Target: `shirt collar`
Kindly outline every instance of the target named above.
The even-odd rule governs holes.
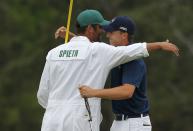
[[[90,42],[90,41],[87,37],[83,36],[77,36],[73,37],[70,41],[70,42],[77,41],[81,41]]]

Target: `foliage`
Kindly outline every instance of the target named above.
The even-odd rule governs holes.
[[[193,101],[192,96],[193,88],[191,88],[193,75],[192,69],[193,65],[192,59],[193,55],[193,34],[192,36],[193,29],[192,25],[193,21],[192,12],[193,14],[193,2],[190,0],[129,0],[113,0],[109,1],[103,0],[94,1],[86,0],[75,1],[72,20],[72,25],[75,23],[77,14],[82,10],[89,8],[99,9],[109,20],[117,15],[127,15],[132,17],[135,21],[138,28],[135,41],[160,41],[168,39],[177,44],[181,50],[181,56],[177,58],[173,54],[160,52],[151,54],[151,57],[146,59],[148,67],[148,80],[149,94],[151,106],[151,117],[153,125],[153,130],[160,131],[190,131],[193,129],[192,125],[193,117]],[[38,105],[36,97],[39,81],[44,64],[47,52],[52,48],[63,42],[63,40],[54,40],[54,33],[57,28],[62,25],[66,25],[67,13],[68,6],[66,1],[56,0],[43,0],[39,1],[35,0],[1,0],[0,9],[0,20],[1,24],[0,33],[0,114],[0,130],[5,131],[36,131],[40,130],[41,122],[44,110]],[[104,101],[103,108],[105,123],[101,131],[108,130],[109,125],[112,118],[110,111],[110,103]],[[73,25],[70,30],[74,30]]]

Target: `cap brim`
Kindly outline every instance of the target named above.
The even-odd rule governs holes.
[[[110,25],[110,21],[104,20],[104,21],[99,24],[99,25],[104,26],[108,25],[109,23]]]
[[[103,30],[106,32],[113,32],[114,31],[113,27],[109,24],[108,25],[102,26]]]

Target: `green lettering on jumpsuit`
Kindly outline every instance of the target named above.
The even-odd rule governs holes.
[[[59,58],[60,57],[77,57],[78,55],[78,50],[60,50]]]

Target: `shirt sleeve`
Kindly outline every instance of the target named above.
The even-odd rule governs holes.
[[[41,78],[39,86],[39,89],[37,93],[38,103],[44,108],[48,107],[47,106],[49,94],[49,61],[47,60],[45,64],[43,72]]]
[[[139,87],[142,81],[145,74],[145,67],[142,65],[138,63],[140,62],[136,61],[133,61],[127,64],[124,64],[122,67],[122,83],[125,84],[129,84],[133,85],[137,88]]]
[[[105,44],[104,43],[100,50],[101,58],[102,59],[103,59],[104,64],[108,66],[111,69],[117,66],[133,60],[136,59],[143,57],[145,57],[149,56],[146,46],[146,43],[138,43],[127,46],[122,46],[116,47]]]

